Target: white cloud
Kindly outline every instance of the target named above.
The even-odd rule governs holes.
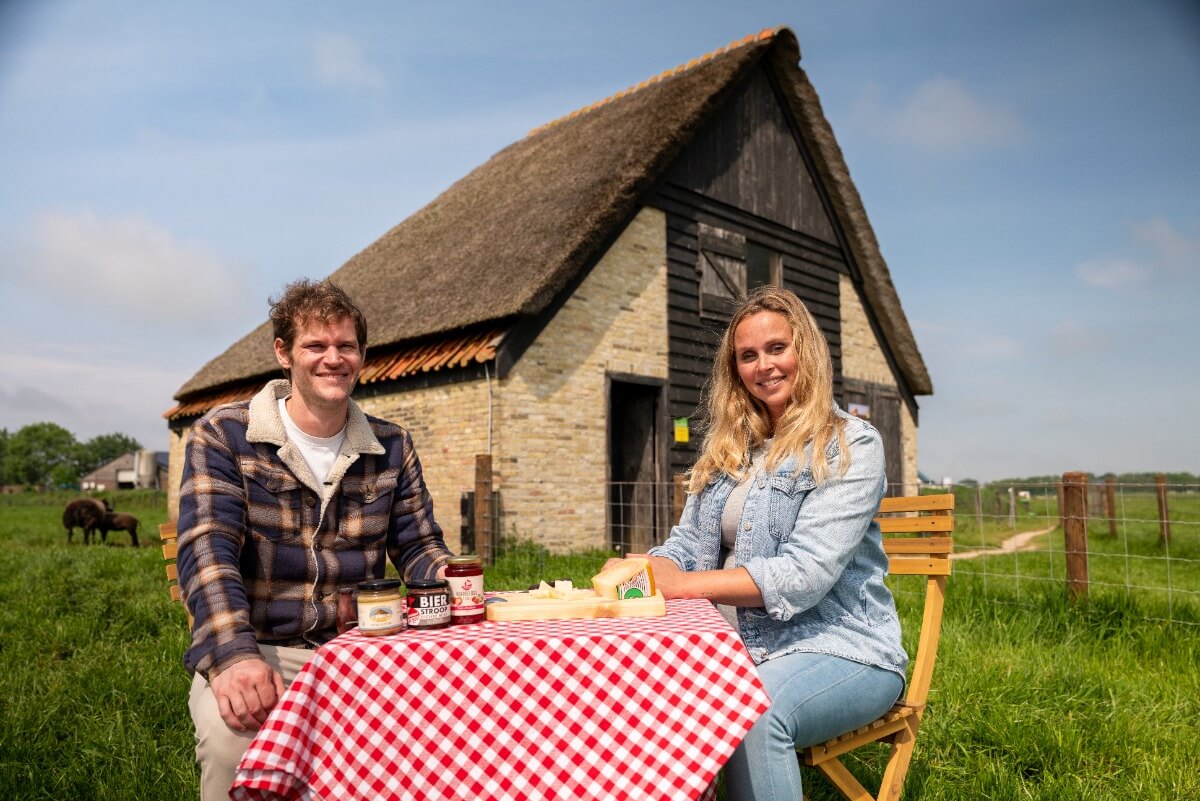
[[[198,245],[178,241],[170,232],[139,216],[102,218],[89,211],[74,214],[44,213],[35,218],[31,227],[31,239],[20,259],[7,260],[0,270],[4,278],[24,285],[63,306],[111,319],[125,318],[129,321],[167,323],[200,331],[211,331],[214,325],[243,320],[247,291],[235,271]]]
[[[5,408],[5,416],[40,421],[56,414],[73,411],[74,408],[72,404],[37,387],[26,384],[15,383],[11,377],[0,388],[0,407]],[[10,353],[6,358],[13,358]]]
[[[185,372],[142,365],[137,358],[98,343],[76,342],[69,348],[44,343],[15,352],[0,353],[0,386],[8,388],[0,392],[0,426],[13,432],[25,425],[48,420],[64,426],[82,441],[104,433],[119,431],[134,436],[146,447],[167,449],[167,425],[161,414],[173,404],[171,396],[187,377]],[[29,376],[36,376],[37,389],[28,385]]]
[[[1140,283],[1147,278],[1148,270],[1142,265],[1132,261],[1114,258],[1106,260],[1084,262],[1075,266],[1075,274],[1086,285],[1107,289],[1116,289]]]
[[[1083,355],[1101,350],[1105,347],[1105,339],[1073,320],[1062,320],[1055,325],[1050,334],[1050,349],[1053,354],[1060,357],[1073,357]]]
[[[346,35],[326,33],[318,36],[313,44],[314,70],[317,78],[323,85],[356,89],[362,88],[379,90],[385,88],[386,82],[383,73],[368,62],[360,46]]]
[[[1173,273],[1195,273],[1200,265],[1200,243],[1181,234],[1165,219],[1157,218],[1133,226],[1134,237],[1152,252],[1157,263]]]
[[[910,96],[898,105],[891,106],[880,100],[878,88],[872,88],[859,100],[858,111],[863,121],[881,137],[944,153],[948,151],[965,151],[1009,145],[1022,140],[1025,126],[1013,111],[998,104],[988,102],[975,96],[961,80],[936,77],[919,85]]]
[[[1077,276],[1084,284],[1105,289],[1118,289],[1151,282],[1178,291],[1178,278],[1200,277],[1200,243],[1182,234],[1169,222],[1161,217],[1131,225],[1133,251],[1140,252],[1141,258],[1137,260],[1117,256],[1082,262],[1074,268]]]

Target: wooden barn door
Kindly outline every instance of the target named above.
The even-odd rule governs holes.
[[[901,432],[901,399],[895,388],[870,382],[844,379],[844,409],[854,415],[868,420],[881,434],[885,453],[885,470],[889,488],[888,495],[896,495],[915,493],[916,489],[903,487],[903,467],[904,461]]]
[[[623,554],[627,552],[643,552],[656,543],[655,534],[660,514],[660,451],[663,441],[658,423],[661,386],[614,379],[610,379],[608,452],[610,471],[608,494],[610,543],[614,551]]]

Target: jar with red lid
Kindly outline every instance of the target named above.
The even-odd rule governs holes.
[[[487,618],[484,602],[484,575],[481,558],[475,555],[454,556],[448,559],[445,577],[450,589],[451,603],[451,622],[456,625],[482,622]]]

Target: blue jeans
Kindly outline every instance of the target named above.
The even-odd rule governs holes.
[[[758,664],[758,673],[772,702],[771,706],[753,726],[726,766],[726,788],[728,801],[798,801],[802,800],[801,778],[795,748],[819,743],[869,723],[883,714],[895,703],[903,689],[903,679],[894,672],[823,654],[796,653]]]

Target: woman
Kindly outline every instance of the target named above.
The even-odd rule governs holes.
[[[845,414],[832,401],[832,365],[825,340],[814,319],[794,294],[774,286],[755,290],[736,311],[720,342],[706,396],[708,427],[701,454],[690,473],[688,502],[668,541],[649,552],[657,584],[667,598],[707,598],[717,604],[740,632],[773,704],[742,742],[726,768],[730,799],[801,799],[803,794],[794,747],[818,743],[872,721],[889,709],[903,691],[906,662],[893,598],[883,581],[888,566],[878,525],[873,521],[885,489],[884,457],[880,435],[870,424]]]

